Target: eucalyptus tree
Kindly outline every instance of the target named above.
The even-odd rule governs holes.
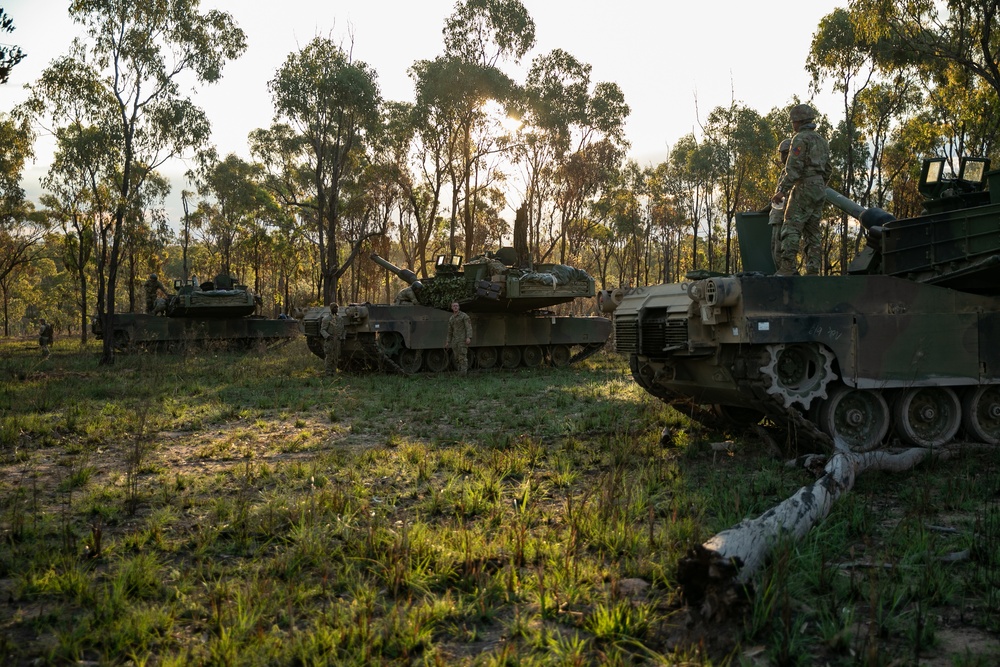
[[[262,186],[263,168],[259,165],[248,162],[233,153],[219,161],[214,154],[203,154],[203,162],[195,177],[199,193],[203,199],[198,205],[199,213],[196,217],[194,228],[199,232],[202,242],[213,249],[213,253],[218,259],[218,265],[213,270],[229,275],[236,271],[234,255],[241,244],[259,236],[263,222],[269,217],[269,209],[276,207],[273,196]]]
[[[883,58],[914,66],[930,77],[946,75],[952,64],[972,78],[983,80],[1000,98],[1000,4],[991,0],[950,0],[944,3],[933,0],[913,0],[906,2],[895,0],[851,0],[849,6],[856,28],[869,43],[884,42],[893,45],[891,51],[883,51]]]
[[[122,255],[125,272],[129,310],[136,313],[139,309],[135,292],[145,278],[140,274],[155,270],[161,265],[163,252],[173,238],[163,204],[170,191],[170,182],[161,174],[155,171],[148,174],[134,191],[122,236]]]
[[[499,139],[500,132],[493,127],[487,103],[491,101],[508,108],[515,91],[513,81],[497,67],[501,61],[519,62],[535,42],[535,24],[520,0],[464,0],[456,4],[454,13],[447,18],[443,31],[445,51],[437,61],[439,72],[452,71],[452,81],[435,76],[432,98],[451,121],[447,125],[452,193],[451,220],[449,241],[452,253],[456,253],[457,210],[461,202],[466,255],[472,255],[477,196],[497,179],[496,166],[482,162],[489,156],[495,156],[506,148]]]
[[[860,158],[867,167],[863,173],[859,175],[854,192],[864,203],[881,207],[888,205],[888,194],[895,180],[903,176],[905,172],[914,173],[918,167],[916,157],[922,154],[919,146],[911,146],[909,165],[888,164],[885,159],[886,150],[893,141],[901,124],[911,117],[921,108],[922,95],[913,81],[904,76],[898,76],[894,80],[875,83],[858,94],[855,123],[864,141],[863,151],[858,151],[857,142],[850,142],[855,146],[854,155],[861,153]],[[922,146],[927,152],[932,152],[937,142]]]
[[[27,117],[21,114],[12,115],[0,111],[0,145],[3,149],[0,153],[0,221],[21,209],[25,201],[24,192],[20,185],[25,163],[34,156],[33,148],[35,136]]]
[[[862,114],[860,106],[867,91],[881,81],[879,71],[886,72],[891,79],[904,90],[908,87],[912,73],[907,68],[894,65],[883,56],[894,49],[880,35],[859,28],[859,15],[858,10],[838,8],[822,19],[812,41],[806,67],[812,78],[813,89],[817,91],[823,82],[831,80],[834,91],[841,95],[844,118],[842,130],[837,138],[830,138],[834,164],[839,166],[838,180],[841,188],[848,196],[865,200],[869,192],[867,187],[859,187],[858,180],[865,181],[864,174],[871,173],[872,165],[856,161],[865,140],[864,130],[857,128]],[[847,265],[850,241],[849,232],[852,224],[846,213],[840,213],[839,264],[844,269]],[[876,121],[872,129],[878,130],[881,121]],[[879,67],[880,58],[885,65]]]
[[[523,166],[525,174],[525,200],[528,205],[529,224],[529,242],[541,256],[542,224],[545,205],[551,205],[556,190],[555,173],[572,147],[571,126],[584,115],[588,100],[590,67],[563,50],[557,49],[535,58],[528,72],[521,102],[521,119],[523,125],[518,135],[516,161]],[[553,244],[565,236],[560,231],[555,231]]]
[[[704,140],[710,147],[718,176],[719,202],[724,218],[725,253],[723,270],[727,273],[733,272],[739,267],[733,248],[734,226],[736,213],[764,206],[773,192],[774,182],[769,179],[768,159],[776,150],[772,129],[765,118],[753,109],[734,103],[726,107],[718,107],[709,114],[704,129],[705,136]]]
[[[33,207],[30,201],[26,200],[20,184],[25,162],[33,156],[34,134],[26,117],[0,113],[0,163],[0,289],[3,299],[4,321],[4,335],[9,336],[9,303],[11,288],[21,271],[40,255],[42,248],[40,243],[44,236],[45,228],[40,219],[33,214]]]
[[[308,175],[311,185],[308,199],[299,199],[294,192],[282,192],[279,197],[314,210],[315,234],[318,246],[323,300],[329,302],[335,299],[338,280],[352,263],[365,239],[380,233],[381,229],[366,229],[357,237],[347,238],[343,235],[341,213],[341,195],[347,181],[358,178],[366,162],[365,143],[367,135],[378,128],[381,102],[376,73],[364,62],[354,61],[350,53],[329,38],[316,37],[302,49],[289,55],[268,84],[274,102],[276,123],[270,135],[258,133],[258,140],[271,139],[271,150],[284,151],[289,158],[283,165],[295,171],[271,182],[281,185],[297,183],[300,176]],[[348,248],[347,256],[341,257],[341,246],[346,243]],[[293,134],[281,128],[281,121],[286,121]]]
[[[693,134],[687,134],[675,143],[668,157],[669,170],[674,177],[671,184],[678,209],[688,222],[691,242],[690,269],[699,270],[702,254],[699,250],[699,242],[702,228],[706,230],[706,248],[701,249],[707,260],[709,271],[714,268],[714,237],[716,180],[717,163],[713,155],[713,148],[698,141]]]
[[[8,82],[11,69],[24,59],[25,53],[18,46],[14,45],[0,44],[0,84],[4,84]],[[15,27],[13,23],[13,19],[0,6],[0,33],[10,33],[14,31]]]
[[[111,196],[106,183],[100,179],[97,168],[104,156],[103,134],[95,128],[73,123],[56,131],[57,149],[48,172],[41,182],[47,192],[39,199],[60,224],[62,231],[62,256],[66,266],[73,273],[76,285],[76,296],[81,326],[80,343],[85,344],[88,338],[89,306],[89,280],[97,243],[98,228],[108,209]]]
[[[645,175],[646,182],[645,189],[648,194],[649,221],[651,236],[659,244],[660,256],[658,261],[659,271],[656,278],[662,283],[666,283],[679,281],[685,221],[677,206],[675,190],[672,186],[673,175],[669,163],[663,162],[654,167],[647,169]]]
[[[445,55],[430,61],[418,61],[410,70],[415,80],[416,100],[413,115],[423,185],[435,199],[430,206],[432,211],[439,207],[442,179],[448,183],[450,196],[449,216],[449,244],[451,254],[458,254],[458,236],[460,229],[464,237],[465,255],[472,254],[477,197],[482,189],[489,187],[499,179],[497,159],[506,149],[496,122],[497,105],[508,105],[515,88],[512,80],[496,67]]]
[[[597,197],[602,185],[609,183],[622,159],[627,143],[624,138],[624,124],[630,111],[617,84],[591,81],[591,67],[560,48],[535,58],[528,73],[521,103],[524,128],[519,136],[517,159],[526,169],[526,195],[532,220],[532,237],[539,247],[538,256],[547,256],[558,243],[560,261],[566,261],[575,236],[580,237],[579,225],[588,204]],[[550,248],[541,250],[541,226],[546,205],[552,205],[559,216],[558,229],[550,230]]]
[[[456,154],[455,133],[449,131],[453,125],[450,105],[444,103],[442,92],[447,90],[447,74],[443,70],[441,60],[418,60],[409,70],[416,94],[415,104],[396,104],[390,107],[387,119],[388,135],[397,139],[391,150],[398,168],[399,185],[407,204],[400,214],[399,239],[404,258],[417,274],[423,277],[427,275],[429,244],[442,225],[442,212],[450,164]]]
[[[207,142],[211,125],[204,113],[182,90],[181,84],[217,82],[226,61],[238,57],[245,49],[245,36],[227,13],[211,10],[200,14],[198,0],[72,0],[69,10],[71,18],[86,29],[86,37],[74,41],[68,54],[53,61],[32,88],[30,107],[40,119],[50,118],[58,126],[79,120],[103,133],[107,145],[113,148],[101,163],[101,175],[114,194],[110,216],[99,232],[105,252],[98,255],[98,309],[105,331],[111,330],[126,221],[147,178],[167,161]],[[105,337],[101,364],[115,363],[112,337]]]

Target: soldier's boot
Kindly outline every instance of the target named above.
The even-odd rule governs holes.
[[[794,262],[790,262],[783,258],[774,276],[797,276],[799,275]]]
[[[798,263],[798,252],[800,241],[800,233],[795,229],[785,225],[782,230],[781,235],[780,260],[775,275],[780,276],[793,276],[798,275],[797,267]]]

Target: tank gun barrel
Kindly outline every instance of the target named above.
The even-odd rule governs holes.
[[[373,253],[369,256],[373,261],[394,274],[409,285],[418,280],[417,276],[410,270],[397,267],[390,262],[381,257],[377,253]]]
[[[825,193],[827,201],[837,208],[860,221],[864,227],[871,231],[897,219],[887,212],[877,207],[866,208],[844,196],[831,188],[827,187]]]

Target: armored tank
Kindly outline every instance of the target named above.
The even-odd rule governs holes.
[[[293,319],[270,319],[253,315],[257,305],[255,296],[247,286],[238,283],[233,277],[220,274],[212,281],[198,282],[197,277],[186,281],[174,280],[175,294],[159,301],[157,311],[163,314],[119,313],[114,314],[114,339],[116,349],[127,350],[139,347],[172,350],[185,345],[201,345],[209,342],[238,347],[288,340],[299,335],[299,323]],[[100,318],[93,318],[91,328],[96,338],[104,339]]]
[[[469,350],[471,368],[486,369],[567,365],[582,360],[603,348],[612,330],[611,320],[603,317],[555,315],[549,307],[596,295],[594,280],[584,272],[564,265],[536,264],[531,270],[513,268],[513,249],[503,248],[495,254],[481,256],[464,264],[459,256],[438,256],[434,276],[423,280],[420,289],[414,291],[418,304],[398,305],[364,303],[339,307],[337,316],[343,320],[345,335],[341,350],[341,365],[346,368],[383,370],[406,373],[447,371],[452,361],[445,347],[451,302],[457,301],[471,319],[474,333]],[[322,358],[324,354],[320,329],[324,317],[330,316],[330,308],[312,308],[303,316],[303,327],[309,349]],[[411,286],[418,282],[415,273],[395,266],[374,253],[370,258]]]
[[[686,398],[735,421],[753,422],[766,415],[778,422],[801,417],[844,446],[859,452],[877,448],[891,436],[913,446],[930,447],[951,441],[962,429],[966,438],[992,444],[1000,443],[1000,349],[995,343],[1000,333],[1000,171],[988,171],[988,160],[964,159],[958,176],[946,172],[944,157],[924,161],[919,187],[926,200],[921,216],[900,220],[879,209],[866,209],[828,189],[827,200],[856,218],[867,228],[868,243],[843,276],[774,276],[766,214],[743,214],[736,220],[745,272],[737,275],[689,275],[686,282],[639,288],[622,297],[614,315],[617,352],[628,355],[633,378],[646,390],[666,401]]]

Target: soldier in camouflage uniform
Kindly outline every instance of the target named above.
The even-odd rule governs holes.
[[[397,295],[394,301],[394,305],[419,305],[418,294],[423,289],[423,284],[419,281],[415,281],[409,286],[401,290]]]
[[[41,319],[40,321],[39,344],[43,358],[47,358],[50,354],[50,348],[54,342],[54,333],[53,324],[47,323],[45,319]]]
[[[781,232],[784,216],[784,203],[780,204],[772,204],[768,223],[771,228],[771,253],[775,268],[780,267],[781,257]],[[784,177],[784,166],[787,161],[791,144],[791,139],[784,139],[779,146],[779,157],[782,168],[781,177]]]
[[[468,347],[471,343],[473,332],[471,321],[468,315],[460,310],[459,302],[452,302],[451,307],[453,315],[449,318],[448,333],[446,347],[453,351],[456,369],[462,375],[466,375],[468,368]]]
[[[781,237],[781,261],[776,275],[797,275],[798,252],[801,244],[806,275],[818,275],[820,271],[821,255],[820,219],[825,200],[826,183],[832,172],[829,144],[815,129],[816,111],[807,104],[799,104],[790,109],[790,118],[795,132],[785,170],[771,203],[778,204],[785,203]]]
[[[323,318],[321,325],[320,332],[323,339],[323,344],[325,359],[325,375],[334,377],[338,371],[341,343],[345,332],[342,320],[337,316],[338,308],[337,303],[330,303],[331,314]]]
[[[169,295],[167,289],[158,279],[157,274],[151,274],[147,280],[143,285],[145,295],[146,307],[146,313],[155,314],[156,297],[159,291],[162,291],[165,295]]]

